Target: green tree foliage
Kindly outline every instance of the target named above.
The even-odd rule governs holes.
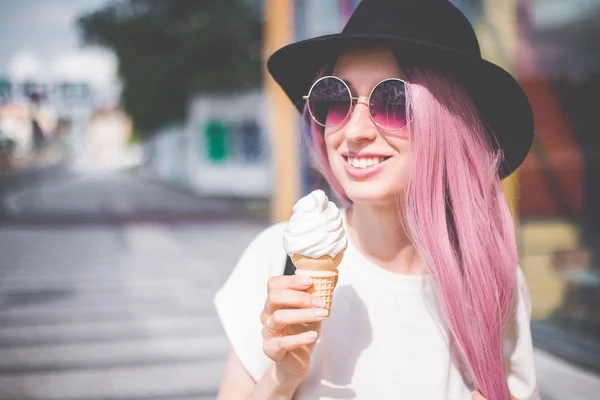
[[[187,101],[194,93],[232,90],[259,87],[262,75],[261,54],[262,21],[246,0],[124,0],[78,18],[78,26],[83,44],[101,45],[113,49],[119,60],[119,73],[124,86],[121,99],[126,111],[133,119],[136,130],[144,137],[163,125],[184,119]]]

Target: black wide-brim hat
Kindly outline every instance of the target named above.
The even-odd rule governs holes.
[[[501,149],[504,156],[499,173],[501,178],[508,176],[522,164],[532,144],[534,131],[532,110],[527,98],[518,82],[504,69],[481,58],[479,46],[475,33],[467,18],[448,0],[362,0],[341,33],[322,36],[290,44],[276,51],[267,61],[267,69],[301,113],[304,107],[303,96],[307,94],[317,75],[325,65],[333,63],[342,50],[361,44],[388,44],[403,58],[419,64],[433,66],[450,74],[465,88],[478,109],[489,132],[493,136],[491,141],[494,146]]]

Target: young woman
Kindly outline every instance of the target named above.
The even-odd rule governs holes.
[[[506,71],[481,59],[475,34],[465,17],[448,0],[363,0],[341,33],[291,44],[276,52],[268,62],[269,70],[305,118],[312,154],[344,208],[342,214],[349,244],[342,261],[331,316],[306,291],[310,284],[300,276],[282,276],[286,257],[281,241],[286,223],[273,225],[254,238],[214,301],[232,346],[219,395],[220,399],[375,399],[472,400],[538,399],[529,324],[530,302],[526,285],[518,265],[514,224],[499,181],[519,166],[527,154],[534,135],[530,105],[518,84]]]

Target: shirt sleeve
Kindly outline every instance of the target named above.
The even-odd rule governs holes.
[[[263,309],[267,294],[267,281],[271,276],[282,275],[285,263],[285,252],[283,248],[283,224],[276,224],[262,231],[247,247],[221,289],[215,295],[214,304],[223,327],[233,349],[242,364],[255,381],[259,380],[271,364],[271,360],[264,354],[262,340],[260,314]]]
[[[540,400],[540,396],[538,388],[534,360],[534,356],[530,325],[532,308],[530,295],[524,275],[520,267],[517,267],[517,295],[515,310],[506,327],[505,334],[504,348],[505,358],[508,364],[507,366],[508,384],[511,395],[520,400]]]

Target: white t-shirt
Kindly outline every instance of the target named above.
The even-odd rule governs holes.
[[[472,386],[469,378],[451,359],[447,329],[435,305],[430,276],[403,275],[390,272],[372,263],[350,242],[339,268],[339,280],[334,295],[331,315],[323,322],[320,337],[312,354],[310,372],[298,389],[294,399],[368,399],[471,400]],[[264,230],[249,245],[226,282],[215,298],[216,308],[232,347],[242,364],[257,382],[273,362],[263,353],[260,316],[267,295],[266,284],[269,277],[283,274],[286,256],[283,246],[283,232],[286,223],[279,223]],[[505,332],[505,353],[507,361],[508,383],[511,394],[519,400],[538,400],[539,396],[537,388],[530,328],[531,305],[528,290],[521,270],[517,268],[518,280],[518,307]]]

